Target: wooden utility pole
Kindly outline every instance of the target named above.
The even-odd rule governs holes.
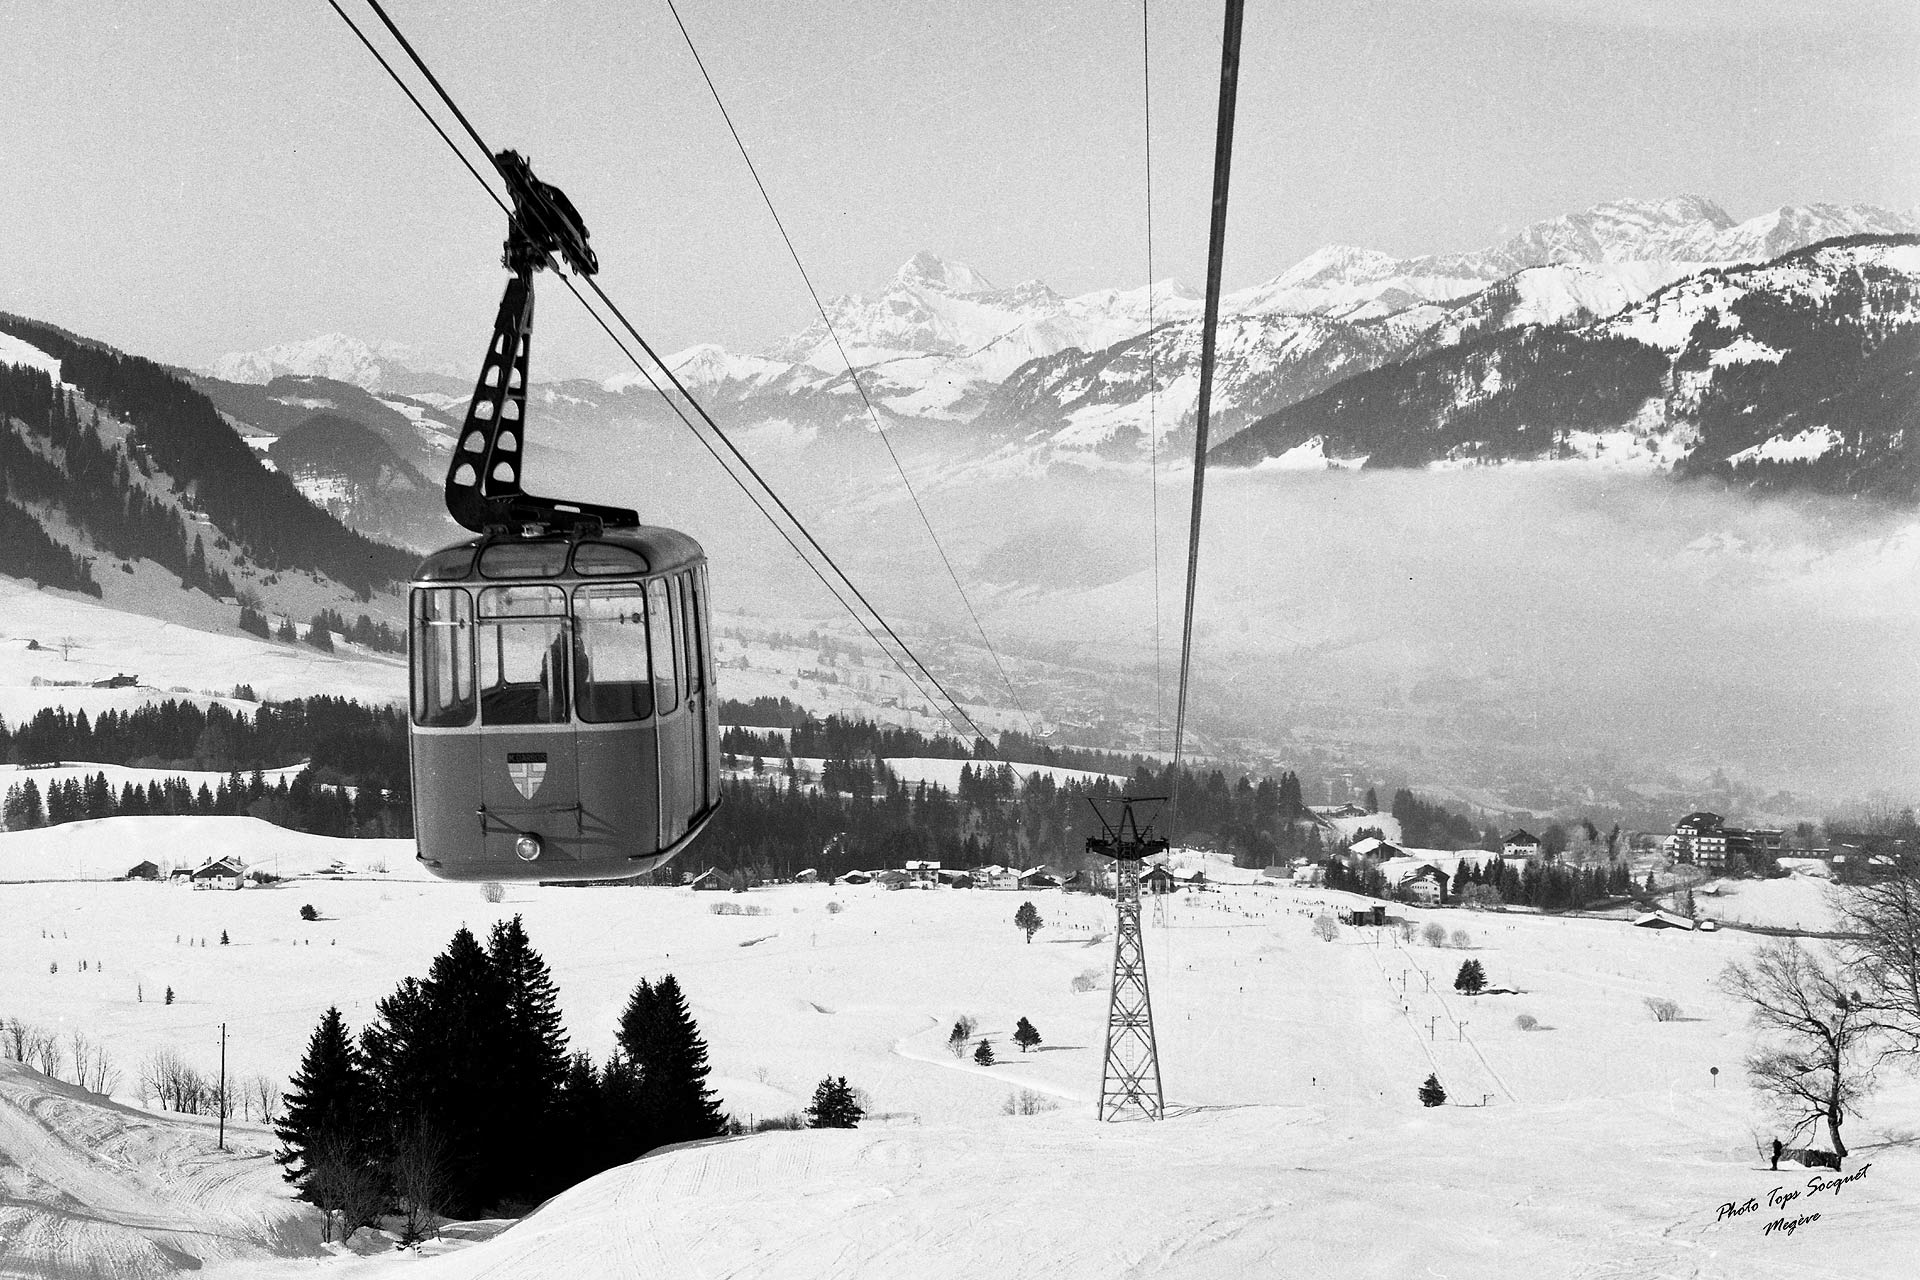
[[[218,1149],[224,1151],[224,1121],[227,1109],[226,1070],[226,1046],[227,1034],[226,1025],[223,1021],[221,1025],[220,1073],[219,1089],[216,1102],[218,1117]]]

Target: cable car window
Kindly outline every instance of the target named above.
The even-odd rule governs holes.
[[[550,616],[564,617],[566,613],[565,594],[561,588],[541,585],[485,588],[480,594],[479,612],[482,617],[527,617]]]
[[[583,576],[623,576],[638,577],[648,572],[651,567],[645,556],[630,548],[602,543],[583,543],[575,548],[573,555],[573,571]]]
[[[489,578],[550,577],[559,575],[564,570],[567,554],[567,544],[561,541],[517,542],[492,543],[481,552],[479,566],[482,575]]]
[[[702,606],[697,613],[702,645],[701,649],[706,682],[710,689],[716,683],[714,676],[716,668],[711,635],[711,618],[709,610],[710,596],[710,586],[705,565],[699,565],[695,570],[696,601]]]
[[[530,586],[486,589],[482,594],[478,632],[481,723],[491,725],[563,723],[568,719],[566,668],[567,632],[564,594],[556,587]]]
[[[581,720],[594,723],[634,721],[652,717],[654,706],[647,637],[645,588],[637,583],[586,585],[574,591],[575,638],[575,698]]]
[[[463,726],[472,722],[475,708],[472,605],[468,592],[459,588],[418,589],[412,593],[413,714],[416,724],[429,727]]]
[[[657,713],[664,715],[676,709],[679,703],[674,636],[674,624],[666,579],[655,578],[647,583],[648,627]]]
[[[695,598],[694,580],[692,574],[681,574],[678,579],[681,595],[685,657],[686,685],[690,694],[698,694],[704,687],[702,652],[698,632],[698,611],[694,604]]]
[[[467,546],[459,546],[438,551],[424,561],[414,575],[417,580],[435,581],[458,580],[469,576],[473,562],[473,549]]]

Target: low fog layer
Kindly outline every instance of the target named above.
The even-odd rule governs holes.
[[[1884,787],[1905,795],[1920,776],[1920,515],[1827,498],[1756,498],[1576,464],[1448,472],[1210,472],[1197,613],[1194,726],[1201,734],[1285,745],[1329,740],[1372,745],[1387,758],[1440,768],[1462,782],[1533,754],[1606,757],[1623,768],[1698,774],[1720,766],[1757,784],[1845,797]],[[920,498],[991,636],[1021,674],[1023,701],[1066,721],[1098,719],[1061,705],[1032,658],[1102,673],[1111,699],[1154,721],[1153,493],[1145,475],[1057,468],[1045,475],[1012,475],[961,465],[966,444],[897,441]],[[744,438],[753,457],[877,604],[897,621],[966,643],[974,629],[882,445],[871,436],[828,442],[770,433]],[[838,608],[684,432],[647,432],[647,451],[582,474],[583,496],[617,496],[700,537],[713,557],[717,606],[795,625],[831,620]],[[1164,471],[1160,495],[1160,664],[1169,688],[1177,665],[1189,474]]]

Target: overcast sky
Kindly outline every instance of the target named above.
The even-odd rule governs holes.
[[[1906,0],[1795,4],[1778,0],[1432,0],[1322,4],[1252,0],[1247,16],[1227,284],[1254,284],[1330,241],[1408,254],[1487,245],[1522,224],[1621,196],[1708,195],[1741,219],[1786,203],[1822,200],[1920,206],[1920,7]],[[157,4],[147,0],[0,1],[7,37],[0,45],[0,224],[6,239],[0,306],[182,364],[332,330],[411,343],[465,368],[482,345],[501,277],[495,257],[505,222],[323,0]],[[1065,294],[1145,280],[1141,11],[1137,0],[682,0],[678,3],[822,293],[871,292],[921,248],[968,263],[999,284],[1038,276]],[[662,0],[389,0],[388,7],[493,146],[518,148],[571,196],[591,226],[606,285],[663,350],[709,340],[750,351],[806,324],[812,309]],[[1156,275],[1202,279],[1220,24],[1217,4],[1151,0]],[[620,358],[560,290],[543,293],[535,368],[613,371]]]

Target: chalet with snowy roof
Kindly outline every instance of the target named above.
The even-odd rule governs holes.
[[[1140,888],[1143,893],[1168,893],[1179,887],[1180,883],[1166,866],[1155,864],[1142,871],[1139,878]]]
[[[1689,918],[1664,909],[1656,909],[1636,917],[1633,922],[1636,927],[1659,929],[1675,929],[1690,931],[1695,927],[1694,921]]]
[[[1504,838],[1502,850],[1503,857],[1531,860],[1540,857],[1543,845],[1539,839],[1523,829],[1516,829]]]
[[[1347,852],[1355,856],[1372,860],[1383,860],[1401,857],[1404,851],[1394,844],[1375,836],[1366,836],[1347,847]]]
[[[818,883],[820,877],[817,869],[810,867],[800,870],[795,876],[795,883],[808,884]]]
[[[909,860],[904,863],[904,870],[915,881],[929,885],[934,884],[939,878],[941,863],[937,861]]]
[[[697,891],[720,891],[730,887],[724,873],[715,868],[709,867],[695,874],[686,882],[686,886]]]
[[[1019,873],[1018,886],[1023,889],[1059,888],[1065,877],[1059,870],[1047,864],[1041,864]]]
[[[833,883],[840,885],[864,885],[872,883],[873,877],[869,872],[854,870],[846,873],[836,878]]]
[[[122,878],[126,880],[139,880],[156,881],[160,878],[159,867],[151,861],[141,861],[129,869]]]
[[[196,888],[240,889],[244,882],[246,868],[239,860],[232,858],[218,858],[205,864],[191,873],[191,881]]]

